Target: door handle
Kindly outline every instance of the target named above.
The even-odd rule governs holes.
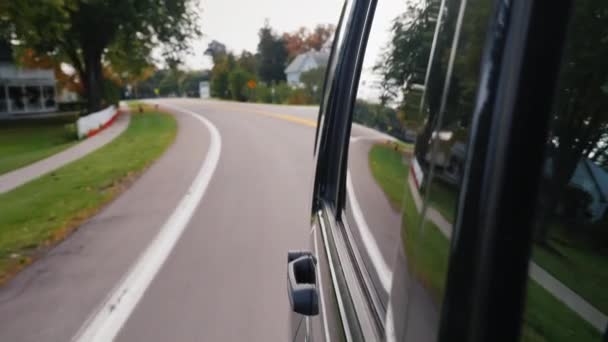
[[[288,294],[292,310],[297,313],[307,316],[312,316],[317,315],[319,310],[318,303],[318,292],[316,278],[316,265],[317,261],[314,255],[309,251],[290,251],[288,254],[288,272],[287,276],[288,284]]]

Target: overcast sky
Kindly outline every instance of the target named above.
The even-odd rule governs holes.
[[[258,42],[258,31],[264,25],[264,21],[268,19],[272,28],[278,33],[295,31],[300,27],[312,28],[318,24],[326,24],[330,23],[337,25],[342,5],[344,0],[199,0],[203,11],[201,18],[201,27],[205,37],[193,43],[193,49],[194,54],[185,58],[187,68],[191,69],[212,68],[211,57],[202,54],[211,40],[221,41],[231,51],[238,54],[244,49],[255,53]],[[378,89],[379,75],[372,71],[373,66],[378,63],[380,55],[387,45],[391,37],[390,28],[393,19],[405,10],[406,0],[383,0],[378,3],[372,29],[369,36],[359,88],[358,97],[371,101],[376,101],[380,93]]]
[[[239,53],[244,49],[253,52],[257,49],[258,37],[258,31],[264,24],[265,19],[269,20],[271,27],[279,33],[293,31],[302,26],[311,28],[320,23],[325,24],[330,23],[337,24],[341,8],[342,0],[200,0],[202,9],[201,27],[205,37],[193,43],[194,55],[186,57],[186,66],[191,69],[211,68],[211,60],[202,54],[211,40],[217,40],[225,44],[231,52]]]

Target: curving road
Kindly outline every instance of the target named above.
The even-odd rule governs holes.
[[[316,107],[249,104],[193,99],[159,99],[151,101],[172,112],[178,121],[179,131],[176,141],[158,161],[122,195],[63,242],[0,290],[0,341],[243,341],[283,341],[291,339],[289,305],[286,293],[286,252],[291,249],[309,249],[309,212],[312,184]],[[369,173],[367,155],[373,141],[382,141],[390,137],[356,124],[351,133],[361,141],[353,142],[351,172],[361,207],[381,209],[381,216],[362,213],[369,226],[355,235],[363,249],[363,256],[370,269],[393,264],[397,232],[379,228],[398,226],[399,215],[390,205]],[[386,284],[374,273],[375,281]]]
[[[163,99],[155,102],[174,113],[179,125],[179,133],[175,143],[131,188],[62,243],[0,290],[0,341],[67,341],[85,336],[113,336],[118,341],[281,341],[289,339],[288,304],[285,287],[286,252],[290,249],[307,248],[309,241],[309,205],[312,180],[314,131],[317,108],[243,104],[189,99]],[[189,193],[206,162],[213,136],[208,129],[195,115],[206,117],[219,133],[221,144],[218,159],[200,202],[196,201],[189,220],[164,259],[160,259],[159,270],[149,271],[153,262],[145,258],[143,271],[137,265],[167,227],[166,223]],[[111,296],[126,283],[127,287],[114,303]],[[122,309],[134,299],[132,309]],[[108,330],[100,335],[95,329]],[[130,282],[133,275],[140,282]]]

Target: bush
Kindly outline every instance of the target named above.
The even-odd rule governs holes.
[[[292,89],[288,84],[284,82],[279,82],[274,88],[274,96],[273,103],[283,104],[287,103],[288,99],[290,96],[293,90]]]
[[[258,83],[254,89],[250,92],[250,96],[248,100],[251,102],[270,103],[274,102],[273,101],[272,89],[270,87],[263,83]]]
[[[288,97],[287,99],[287,103],[290,104],[298,105],[307,104],[311,104],[314,102],[312,97],[310,96],[306,90],[302,89],[294,89]]]
[[[239,101],[246,101],[250,96],[250,90],[247,86],[248,81],[254,80],[255,76],[251,73],[241,67],[237,67],[229,73],[228,80],[229,88],[231,93],[232,99]]]

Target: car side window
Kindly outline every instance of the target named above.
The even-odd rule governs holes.
[[[466,153],[469,128],[479,75],[479,66],[491,4],[482,0],[460,1],[395,1],[378,2],[365,54],[353,116],[349,147],[345,206],[342,219],[352,243],[372,303],[382,322],[387,340],[434,340],[437,332],[449,255],[450,238],[457,209],[457,201]]]
[[[559,76],[549,133],[546,139],[546,150],[540,190],[532,256],[530,262],[526,304],[522,332],[522,341],[607,341],[608,308],[608,207],[608,5],[605,1],[586,1],[574,3]]]

